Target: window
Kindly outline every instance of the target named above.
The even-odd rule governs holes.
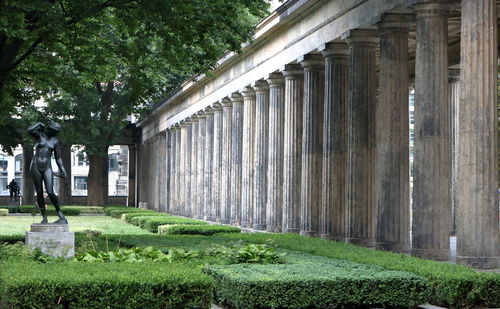
[[[7,176],[0,176],[0,195],[9,195],[9,190],[7,190],[8,181]]]
[[[84,176],[75,176],[74,179],[74,190],[87,190],[88,186],[87,188],[88,177]]]
[[[78,167],[79,166],[87,166],[88,164],[88,159],[85,153],[81,152],[78,152],[76,155],[76,159]]]
[[[118,171],[118,153],[108,154],[109,169],[110,173],[112,171]]]
[[[6,176],[8,165],[8,157],[6,155],[2,154],[0,154],[0,174],[3,175],[4,175],[5,172],[5,176]]]
[[[15,173],[22,173],[23,169],[23,156],[22,154],[18,154],[20,155],[15,156]]]

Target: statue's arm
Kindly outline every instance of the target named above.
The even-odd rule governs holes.
[[[38,122],[30,126],[27,131],[31,136],[36,138],[40,138],[40,135],[43,130],[45,126],[43,123]]]
[[[67,175],[61,158],[60,153],[59,144],[57,143],[54,150],[54,154],[56,162],[57,165],[59,169],[59,173],[60,177],[66,179],[67,177]]]

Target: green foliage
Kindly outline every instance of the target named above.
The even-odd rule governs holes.
[[[23,234],[14,234],[12,235],[0,235],[0,242],[13,244],[19,242],[24,242],[25,238],[25,235]]]
[[[178,217],[165,217],[161,216],[157,217],[153,216],[145,217],[136,217],[132,219],[132,223],[137,222],[140,227],[149,231],[153,233],[158,233],[158,226],[163,225],[209,225],[206,222],[198,220],[189,219]]]
[[[143,209],[131,207],[106,207],[105,210],[105,214],[112,217],[120,219],[123,214],[130,213],[156,213],[152,210]]]
[[[158,227],[158,234],[175,235],[212,235],[218,233],[240,233],[241,229],[237,227],[217,225],[162,225]]]
[[[193,309],[204,308],[210,308],[213,285],[212,280],[197,269],[178,263],[156,263],[152,262],[134,263],[96,263],[62,262],[44,264],[24,261],[11,263],[0,273],[3,307],[10,308],[74,308],[78,309],[89,308],[189,308]]]
[[[215,246],[205,251],[208,253],[206,254],[219,256],[228,261],[224,264],[239,264],[243,263],[254,264],[277,264],[284,263],[284,259],[285,253],[278,253],[276,249],[266,244],[248,244],[244,245],[238,244],[230,247],[222,246]]]
[[[61,211],[67,216],[76,216],[80,215],[80,208],[75,208],[66,206],[62,206],[64,207],[61,207]],[[39,211],[37,207],[33,205],[23,205],[19,207],[19,212],[22,213],[39,213]],[[47,205],[46,208],[47,215],[52,216],[57,215],[55,208],[51,205]]]
[[[9,213],[16,213],[17,211],[17,207],[15,206],[0,206],[0,209],[4,209],[8,210]]]
[[[65,210],[70,209],[78,209],[80,212],[80,214],[104,214],[104,208],[99,206],[63,206],[63,207]]]
[[[128,223],[131,223],[132,225],[132,219],[136,217],[156,216],[157,217],[166,217],[171,216],[165,213],[151,212],[150,213],[146,212],[136,212],[132,213],[127,213],[122,215],[121,218],[123,220]]]
[[[0,216],[7,216],[9,212],[9,210],[7,209],[0,209]]]
[[[241,264],[222,266],[211,266],[204,270],[214,278],[215,286],[215,299],[216,303],[239,309],[268,308],[366,308],[381,307],[396,308],[400,307],[407,308],[420,303],[425,303],[428,298],[428,282],[423,278],[409,273],[392,271],[382,271],[358,264],[341,261],[330,260],[319,263],[259,265],[249,264]]]
[[[31,251],[21,242],[12,242],[14,241],[7,242],[3,242],[4,240],[3,238],[0,243],[0,261],[24,259],[32,259],[33,255]]]

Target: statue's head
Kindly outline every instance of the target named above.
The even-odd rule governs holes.
[[[61,126],[59,123],[52,121],[51,120],[48,124],[48,125],[46,128],[46,133],[49,137],[53,137],[57,135],[60,131],[61,130]]]

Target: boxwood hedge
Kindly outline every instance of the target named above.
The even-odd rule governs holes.
[[[140,227],[154,233],[158,233],[158,226],[163,225],[208,225],[208,223],[199,220],[189,219],[178,217],[153,216],[152,216],[147,216],[143,217],[136,217],[132,219],[132,223],[137,222]]]
[[[162,225],[158,227],[158,234],[181,235],[212,235],[218,233],[240,233],[242,229],[235,227],[230,226],[214,225]]]
[[[62,206],[61,209],[63,213],[67,216],[75,216],[80,215],[80,207],[64,206]],[[22,213],[39,213],[39,209],[36,206],[32,205],[23,205],[19,207],[19,212]],[[46,205],[47,215],[52,216],[53,216],[57,215],[54,206],[50,205]]]
[[[210,308],[213,285],[212,280],[197,269],[181,264],[156,263],[152,262],[136,263],[90,263],[74,262],[40,263],[23,261],[15,263],[9,263],[9,267],[5,267],[0,274],[1,286],[2,308],[70,308],[74,309],[93,308],[171,308]]]
[[[169,214],[156,212],[134,212],[130,213],[126,213],[122,215],[122,220],[123,220],[129,223],[132,223],[132,219],[136,217],[156,216],[159,217],[159,216],[166,217],[170,216]]]

